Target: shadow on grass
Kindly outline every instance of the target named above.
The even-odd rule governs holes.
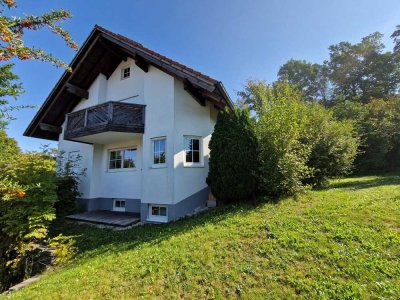
[[[145,244],[154,245],[158,244],[175,236],[189,232],[199,227],[203,227],[206,225],[217,225],[228,218],[239,214],[243,216],[254,210],[256,206],[244,203],[233,206],[227,206],[210,210],[192,217],[184,218],[175,222],[157,225],[147,224],[143,226],[139,226],[124,230],[120,230],[104,229],[82,224],[75,224],[72,222],[67,222],[60,220],[54,223],[50,231],[50,236],[55,236],[61,234],[75,237],[75,245],[80,256],[95,255],[110,251],[122,251],[135,249]]]
[[[371,176],[371,178],[366,177],[362,178],[356,177],[352,180],[343,182],[333,182],[328,185],[325,189],[339,188],[343,188],[355,190],[364,189],[382,186],[389,185],[398,185],[400,182],[400,175],[397,171],[396,173],[390,173],[380,174],[377,176]]]

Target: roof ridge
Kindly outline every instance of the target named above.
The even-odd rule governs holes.
[[[167,61],[176,66],[203,78],[204,79],[210,81],[214,83],[221,82],[207,75],[187,66],[168,57],[146,47],[142,44],[135,41],[127,37],[117,33],[111,31],[101,26],[96,24],[94,29],[97,29],[105,33],[115,37],[120,40],[127,43],[139,48],[153,55],[158,57],[159,58]]]

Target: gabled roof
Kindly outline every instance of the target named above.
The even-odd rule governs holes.
[[[183,82],[185,88],[201,106],[207,101],[211,101],[219,109],[226,107],[232,109],[233,105],[226,91],[221,82],[149,49],[137,42],[96,25],[74,58],[71,63],[72,72],[65,71],[32,121],[23,135],[53,140],[58,140],[58,136],[66,114],[72,111],[82,98],[87,98],[87,91],[100,72],[108,78],[122,61],[129,57],[135,60],[136,65],[147,73],[149,66],[155,67]]]

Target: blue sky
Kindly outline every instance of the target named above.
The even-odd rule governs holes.
[[[321,62],[328,57],[328,46],[342,41],[357,42],[362,37],[377,30],[384,33],[386,46],[393,47],[389,38],[396,25],[400,24],[400,0],[336,0],[332,1],[310,0],[253,0],[208,0],[204,1],[184,0],[123,0],[49,1],[43,0],[27,1],[20,0],[13,15],[30,14],[39,14],[57,8],[63,8],[71,11],[73,15],[72,19],[64,23],[65,28],[69,30],[76,41],[81,45],[95,24],[127,36],[158,52],[222,81],[233,99],[235,100],[237,91],[241,90],[247,79],[254,78],[264,79],[270,82],[276,79],[277,71],[281,65],[291,58],[304,59],[314,62]],[[17,100],[20,105],[30,104],[40,106],[46,98],[63,71],[47,63],[25,61],[16,63],[15,71],[20,77],[27,92]],[[37,110],[37,108],[23,110],[15,114],[16,120],[9,125],[8,134],[17,139],[22,150],[36,150],[49,141],[23,137],[22,134]],[[27,44],[39,46],[69,63],[73,57],[74,51],[65,47],[61,39],[48,32],[35,32],[26,35]]]

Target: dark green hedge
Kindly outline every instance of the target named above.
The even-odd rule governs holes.
[[[257,193],[258,165],[258,144],[254,129],[254,124],[250,117],[248,112],[237,109],[231,113],[227,111],[221,111],[218,116],[214,131],[209,145],[210,149],[209,174],[207,180],[212,192],[216,198],[226,203],[241,200],[251,199]]]

